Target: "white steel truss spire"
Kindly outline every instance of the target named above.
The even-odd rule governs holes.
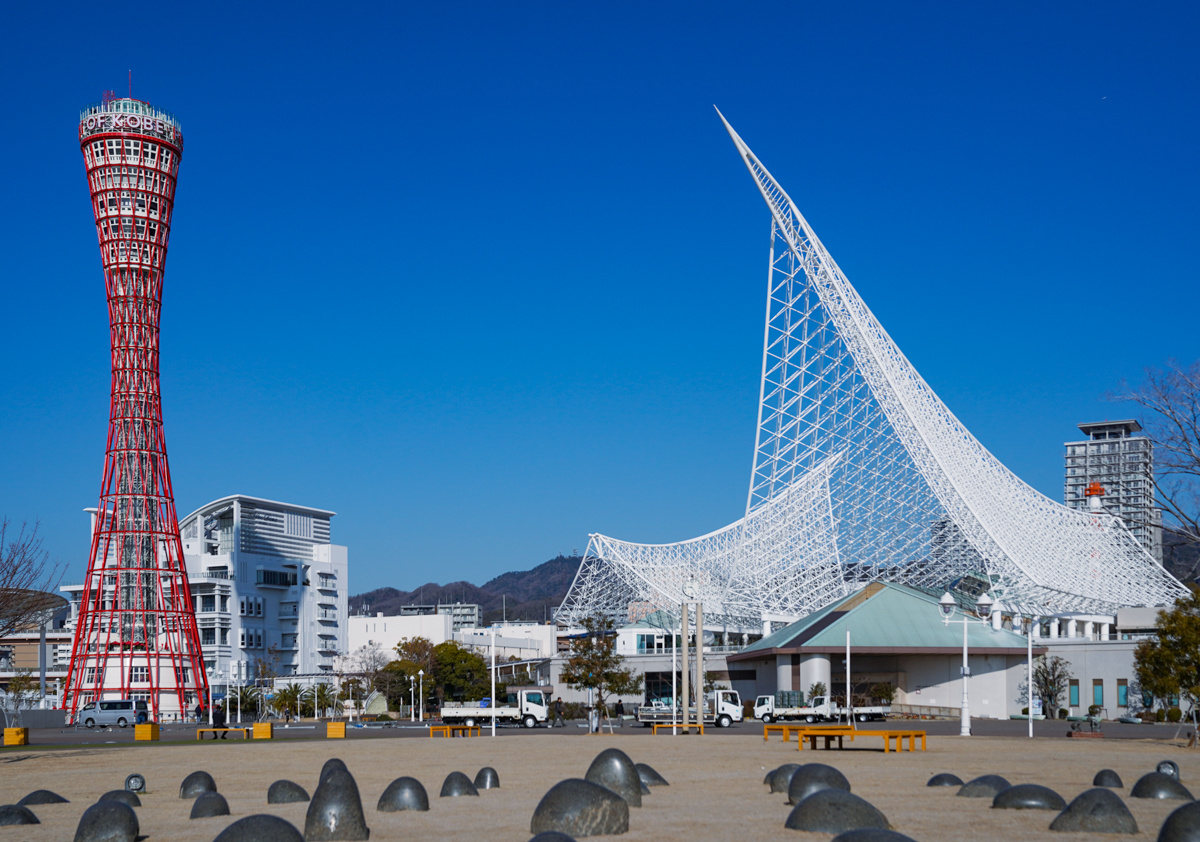
[[[786,193],[722,116],[725,127],[772,213],[772,238],[758,431],[745,519],[719,532],[677,545],[636,545],[596,535],[558,616],[567,623],[587,614],[630,615],[632,605],[674,604],[683,600],[674,583],[690,577],[715,583],[704,590],[705,609],[756,627],[763,616],[811,611],[843,595],[849,586],[880,579],[939,589],[968,578],[989,589],[1009,609],[1020,613],[1111,612],[1120,605],[1165,605],[1186,592],[1182,585],[1158,565],[1118,518],[1104,512],[1071,510],[1029,487],[981,445],[931,390],[864,303]],[[799,522],[815,512],[814,495],[827,497],[829,529]],[[786,541],[775,529],[796,529]]]

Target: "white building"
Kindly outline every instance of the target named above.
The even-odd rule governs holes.
[[[466,647],[471,647],[485,655],[490,653],[494,630],[497,661],[506,661],[512,658],[522,661],[552,657],[557,651],[557,629],[554,624],[522,623],[499,623],[491,627],[471,628],[456,631],[453,636],[455,641]]]
[[[240,495],[232,495],[204,505],[181,520],[180,528],[206,668],[213,685],[254,679],[262,668],[282,676],[333,673],[335,657],[347,653],[348,548],[331,543],[330,521],[335,512]]]
[[[454,625],[454,616],[448,612],[385,616],[382,612],[371,616],[349,616],[348,621],[348,652],[350,659],[345,669],[350,670],[355,668],[352,661],[364,647],[378,646],[392,658],[396,658],[395,647],[403,639],[426,638],[435,646],[452,638]]]
[[[1154,506],[1153,445],[1147,437],[1134,435],[1143,429],[1135,419],[1078,424],[1079,430],[1088,437],[1085,441],[1065,442],[1065,466],[1064,501],[1069,508],[1084,509],[1088,507],[1086,488],[1093,481],[1103,487],[1102,506],[1107,512],[1123,519],[1135,537],[1158,562],[1162,564],[1162,528],[1161,511]]]
[[[213,687],[223,687],[231,682],[253,681],[263,671],[283,676],[334,673],[334,659],[347,651],[348,578],[347,547],[330,544],[330,520],[335,512],[234,494],[202,506],[180,521],[185,560],[206,671]],[[70,600],[71,612],[66,626],[73,631],[84,586],[80,583],[60,587]],[[92,515],[94,529],[96,509],[87,509]]]
[[[490,652],[493,627],[459,627],[457,619],[462,615],[448,610],[443,612],[394,615],[353,616],[349,617],[349,656],[343,663],[343,670],[352,671],[362,667],[354,661],[362,656],[364,649],[377,646],[390,659],[396,658],[395,647],[401,640],[423,637],[435,645],[451,640],[487,656]],[[550,657],[557,650],[557,630],[553,624],[509,623],[495,625],[496,659],[506,661],[511,658],[522,660]]]

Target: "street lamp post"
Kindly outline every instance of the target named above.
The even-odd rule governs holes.
[[[418,721],[423,722],[424,695],[423,694],[423,678],[424,672],[422,668],[418,672],[420,690],[419,694],[422,698],[422,706],[418,710]]]
[[[977,602],[976,613],[980,620],[973,621],[964,614],[959,622],[963,623],[963,664],[961,670],[963,688],[962,692],[960,736],[971,736],[968,689],[968,681],[971,673],[968,658],[968,622],[985,622],[991,616],[994,600],[988,593],[984,593]],[[946,591],[939,601],[939,608],[943,617],[943,623],[948,626],[951,622],[951,618],[956,608],[956,601],[950,593]]]
[[[410,674],[410,721],[416,721],[415,701],[416,687],[416,677]]]

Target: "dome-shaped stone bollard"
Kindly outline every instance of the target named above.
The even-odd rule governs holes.
[[[365,818],[357,785],[351,774],[345,768],[332,768],[325,772],[308,806],[304,832],[305,842],[352,842],[369,839],[370,831],[365,822]]]
[[[268,789],[267,800],[269,804],[280,804],[285,803],[308,802],[310,797],[307,791],[297,783],[282,778],[272,783]]]
[[[69,803],[67,799],[49,790],[39,789],[30,793],[18,801],[17,804],[23,806],[62,803]]]
[[[132,807],[119,801],[99,801],[86,809],[80,819],[74,838],[74,842],[135,842],[139,832],[139,825],[137,817]]]
[[[838,835],[830,842],[916,842],[909,837],[892,830],[872,828],[848,831]]]
[[[1176,809],[1168,816],[1161,827],[1157,838],[1158,842],[1197,842],[1200,838],[1200,802],[1192,802]]]
[[[601,752],[592,762],[585,775],[586,780],[609,789],[625,800],[632,807],[641,807],[643,786],[636,766],[626,753],[617,748],[609,748]]]
[[[444,781],[440,791],[439,797],[479,796],[478,790],[470,779],[463,772],[455,771],[449,774]]]
[[[1131,797],[1164,800],[1168,799],[1194,801],[1192,794],[1182,784],[1177,777],[1157,772],[1151,772],[1141,777],[1133,786],[1130,793]]]
[[[209,773],[202,771],[195,771],[187,776],[180,785],[180,798],[194,798],[204,792],[216,792],[217,788],[214,779]]]
[[[785,823],[786,828],[800,831],[839,834],[850,830],[867,829],[889,829],[889,823],[884,814],[864,799],[849,792],[838,788],[826,788],[815,792],[797,804],[790,813]]]
[[[1095,774],[1092,784],[1096,787],[1123,788],[1124,785],[1119,775],[1113,769],[1103,769]]]
[[[338,768],[344,771],[349,771],[344,762],[338,758],[331,758],[323,764],[318,781],[323,781],[327,774],[334,768]]]
[[[792,775],[799,769],[801,764],[794,764],[791,763],[782,765],[768,773],[764,781],[770,788],[771,793],[781,792],[786,793],[788,789]]]
[[[798,804],[810,795],[820,790],[830,788],[850,792],[850,783],[840,771],[825,764],[813,763],[800,766],[792,775],[787,790],[789,804]]]
[[[131,807],[140,807],[141,803],[140,799],[136,793],[130,792],[122,789],[108,791],[99,796],[98,802],[105,801],[118,801],[126,804]]]
[[[1050,824],[1050,830],[1060,832],[1119,833],[1134,834],[1138,832],[1136,821],[1122,800],[1109,789],[1095,788],[1086,791],[1074,799]]]
[[[582,779],[567,779],[553,786],[541,800],[535,810],[531,822],[531,833],[538,834],[554,831],[575,837],[624,834],[629,828],[629,805],[626,800],[607,787]]]
[[[1009,781],[998,775],[989,774],[978,777],[964,784],[955,795],[963,797],[982,797],[993,798],[1000,792],[1011,787]]]
[[[1019,784],[1003,790],[994,797],[992,807],[999,809],[1040,809],[1060,811],[1066,808],[1067,804],[1064,798],[1056,792],[1044,786],[1033,784]]]
[[[276,816],[265,814],[256,814],[238,820],[227,827],[215,838],[214,842],[304,842],[304,837],[297,828],[285,820]]]
[[[39,820],[34,813],[25,806],[21,805],[2,805],[0,808],[0,826],[10,826],[40,824]]]
[[[477,773],[474,780],[474,784],[477,790],[494,789],[500,787],[499,777],[497,771],[490,766],[481,768]]]
[[[935,775],[927,782],[926,786],[931,787],[960,787],[965,783],[958,776],[950,773],[940,773]]]
[[[214,792],[201,793],[195,800],[189,818],[194,819],[231,815],[226,799],[220,793]]]
[[[393,780],[382,793],[377,804],[377,811],[386,812],[391,812],[411,810],[416,811],[429,811],[429,801],[427,793],[423,785],[416,778],[404,776]]]
[[[658,786],[669,786],[669,782],[659,773],[649,765],[644,763],[636,763],[635,767],[643,784],[647,787]]]

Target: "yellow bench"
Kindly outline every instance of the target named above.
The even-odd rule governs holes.
[[[704,733],[704,725],[695,723],[684,725],[680,723],[654,723],[652,726],[652,734],[657,734],[660,729],[685,729],[689,731],[696,728],[702,736]]]
[[[203,733],[213,733],[215,735],[219,733],[224,734],[230,732],[234,732],[241,733],[244,739],[251,739],[252,728],[234,727],[229,728],[201,728],[197,729],[197,734],[196,739],[201,741]]]
[[[790,741],[790,735],[794,732],[798,733],[809,728],[809,726],[803,725],[775,723],[771,724],[764,723],[763,728],[763,736],[764,742],[768,741],[769,735],[772,732],[778,731],[781,735],[784,742]]]
[[[852,726],[834,726],[804,727],[797,727],[793,729],[797,735],[798,743],[798,750],[804,750],[804,743],[807,738],[811,749],[816,751],[818,739],[823,739],[825,748],[830,749],[835,739],[839,749],[843,749],[843,739],[848,736],[852,742],[858,732]]]
[[[462,736],[464,737],[481,736],[482,727],[477,725],[473,726],[454,724],[447,724],[438,726],[429,726],[430,738],[436,733],[444,737]]]
[[[909,751],[914,751],[916,738],[920,738],[922,751],[926,751],[926,732],[914,730],[869,730],[857,729],[845,726],[797,729],[799,746],[797,750],[804,750],[804,740],[809,740],[811,749],[816,750],[817,740],[823,738],[827,751],[836,739],[838,749],[843,749],[843,738],[848,737],[853,742],[857,736],[874,736],[883,738],[885,754],[890,752],[892,738],[896,740],[895,752],[903,751],[903,738],[909,738]]]

